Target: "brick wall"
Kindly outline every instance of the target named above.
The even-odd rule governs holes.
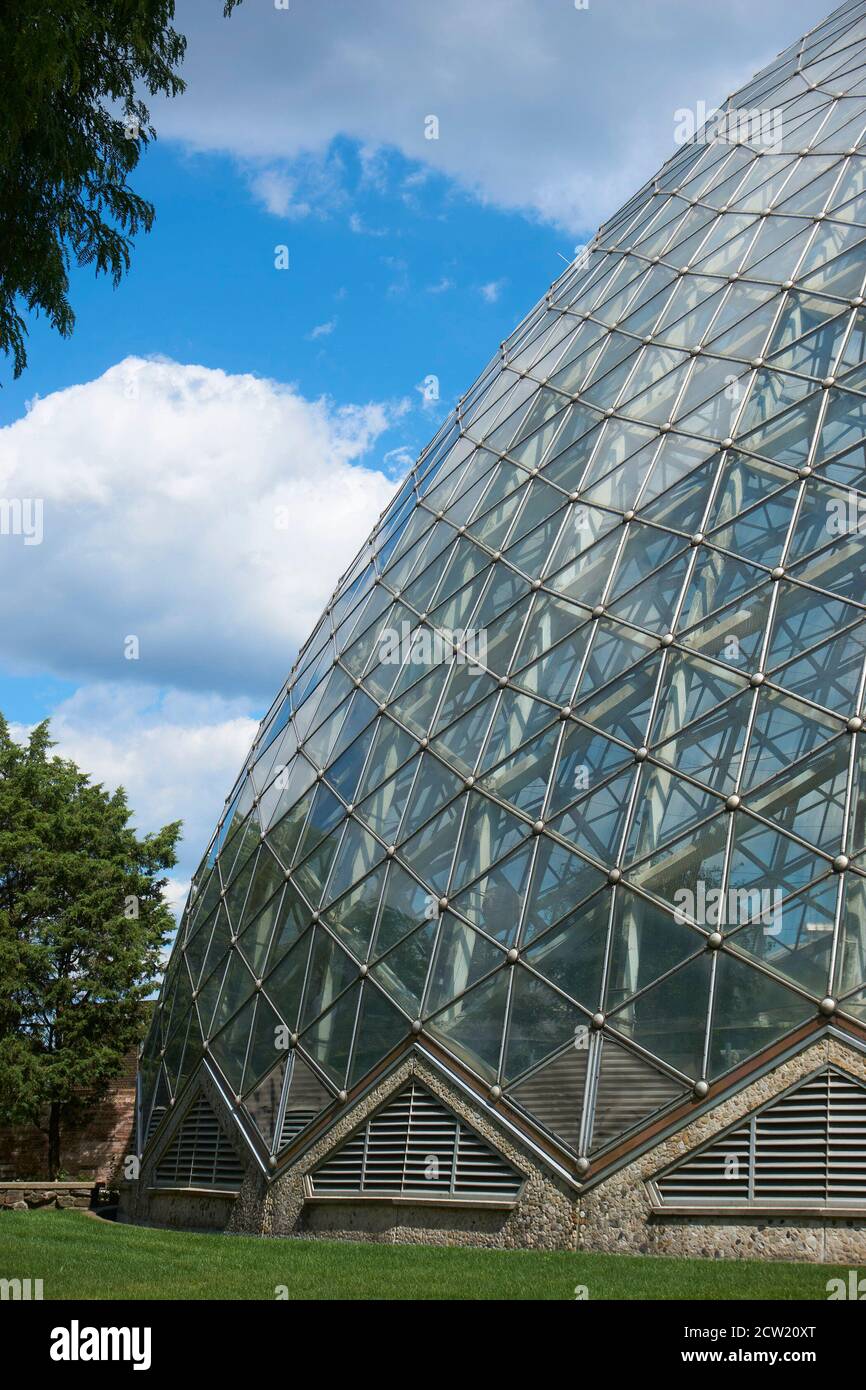
[[[111,1085],[104,1099],[92,1107],[82,1124],[75,1127],[63,1125],[61,1132],[61,1161],[64,1172],[94,1181],[108,1182],[115,1174],[124,1156],[133,1151],[136,1061],[137,1055],[134,1049],[127,1058],[122,1072]],[[47,1131],[34,1126],[0,1127],[0,1181],[11,1181],[47,1177]]]

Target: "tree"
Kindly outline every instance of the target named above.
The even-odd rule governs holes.
[[[75,319],[68,296],[70,263],[94,267],[118,285],[130,264],[131,237],[152,227],[155,208],[132,190],[126,179],[138,163],[142,148],[157,135],[140,92],[175,97],[185,89],[176,70],[184,55],[187,41],[171,27],[176,0],[16,0],[0,10],[0,350],[12,357],[15,377],[26,368],[26,324],[20,308],[43,314],[64,338],[71,334]],[[224,0],[226,17],[242,0]]]
[[[166,881],[158,875],[175,864],[179,821],[141,839],[129,824],[130,812],[122,788],[111,794],[91,780],[70,761],[52,755],[47,721],[34,728],[26,746],[15,742],[0,714],[0,1123],[42,1122],[47,1112],[49,1178],[54,1178],[61,1167],[61,1124],[75,1121],[102,1095],[144,1030],[145,1006],[160,968],[161,951],[175,923],[161,893]]]

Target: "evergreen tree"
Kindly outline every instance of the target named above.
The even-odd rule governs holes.
[[[158,875],[175,864],[179,821],[141,839],[129,824],[130,812],[123,789],[110,794],[70,762],[53,755],[47,722],[35,727],[26,746],[15,742],[0,714],[0,1123],[42,1122],[47,1114],[49,1178],[61,1169],[62,1124],[78,1120],[101,1097],[144,1030],[145,1006],[160,969],[161,951],[175,924],[161,893],[166,880]]]

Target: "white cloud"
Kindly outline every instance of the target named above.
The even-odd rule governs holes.
[[[404,445],[386,453],[383,460],[384,465],[390,476],[395,477],[401,477],[406,474],[414,461],[410,451]]]
[[[505,283],[505,280],[496,280],[485,283],[479,287],[479,291],[484,300],[488,303],[497,303]]]
[[[128,358],[96,380],[36,400],[26,416],[0,431],[0,497],[43,500],[43,544],[26,546],[22,535],[0,535],[4,582],[0,587],[0,658],[11,673],[49,672],[74,680],[133,681],[270,700],[339,577],[394,491],[393,479],[360,464],[389,426],[408,410],[407,402],[338,407],[328,400],[308,401],[289,385],[174,362]],[[139,660],[125,659],[125,641],[138,638]]]
[[[330,336],[334,331],[336,327],[336,318],[315,326],[308,335],[309,339],[314,341],[321,338]]]
[[[296,184],[286,173],[273,169],[265,169],[256,173],[251,180],[251,186],[254,194],[268,212],[274,215],[299,220],[309,215],[311,210],[309,202],[297,201]]]
[[[271,215],[292,221],[300,220],[313,214],[320,217],[343,210],[349,201],[345,185],[346,168],[339,151],[324,149],[301,154],[288,166],[281,160],[248,160],[245,165],[253,195]]]
[[[711,107],[824,15],[827,0],[730,0],[724,5],[673,0],[590,0],[589,9],[578,11],[570,0],[438,0],[434,5],[390,0],[294,0],[289,10],[248,2],[223,21],[220,5],[181,0],[176,23],[190,38],[184,72],[190,86],[182,99],[154,106],[160,134],[265,163],[322,154],[340,134],[359,141],[365,181],[380,187],[385,176],[375,151],[388,146],[455,179],[466,191],[504,207],[528,210],[576,232],[593,231],[673,150],[674,110],[704,99]],[[439,118],[439,139],[424,139],[424,120],[431,113]]]

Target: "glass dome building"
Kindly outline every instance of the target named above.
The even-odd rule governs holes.
[[[508,338],[424,452],[341,581],[261,727],[193,883],[140,1064],[139,1176],[123,1193],[128,1218],[281,1233],[597,1248],[866,1258],[866,540],[866,2],[841,7],[729,99],[605,225]]]

